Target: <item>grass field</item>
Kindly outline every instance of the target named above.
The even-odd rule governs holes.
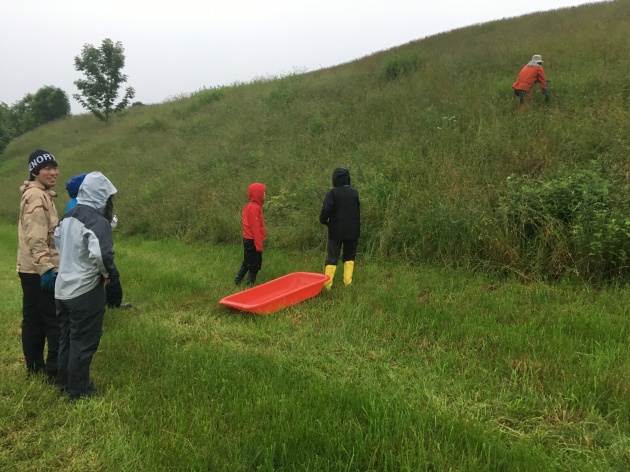
[[[2,354],[0,384],[0,470],[152,470],[431,471],[454,470],[483,471],[621,471],[630,468],[630,352],[627,341],[630,324],[626,311],[628,288],[609,288],[600,292],[586,286],[522,284],[514,280],[499,281],[468,273],[358,259],[353,287],[344,287],[338,279],[331,292],[268,316],[252,316],[219,306],[218,299],[235,291],[231,281],[241,257],[239,246],[189,246],[173,241],[145,241],[139,238],[119,238],[116,245],[126,299],[136,304],[132,310],[107,312],[102,342],[93,364],[93,380],[106,392],[102,398],[71,404],[38,379],[26,380],[20,345],[21,288],[13,268],[17,228],[4,224],[0,228],[0,347]],[[260,282],[294,271],[320,271],[323,255],[266,251]]]

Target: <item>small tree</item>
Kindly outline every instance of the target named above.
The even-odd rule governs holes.
[[[131,87],[127,87],[121,101],[116,106],[114,103],[118,97],[119,89],[122,83],[127,82],[127,76],[121,73],[125,63],[124,49],[121,42],[113,43],[112,39],[104,39],[100,48],[96,48],[88,43],[84,45],[80,56],[75,56],[75,70],[84,73],[86,78],[75,81],[74,83],[81,93],[72,95],[81,105],[103,121],[108,122],[110,114],[124,109],[135,96],[135,90]]]
[[[67,94],[62,89],[51,86],[46,86],[41,88],[34,94],[28,93],[19,101],[14,104],[10,109],[11,114],[10,118],[15,137],[21,135],[53,120],[64,117],[70,114],[70,104]]]
[[[15,134],[14,136],[19,136],[36,128],[38,125],[33,109],[33,103],[34,95],[28,92],[22,99],[11,106],[11,118],[13,127]]]
[[[71,108],[68,96],[62,89],[51,86],[44,86],[37,91],[33,96],[32,107],[33,112],[39,125],[70,115]]]

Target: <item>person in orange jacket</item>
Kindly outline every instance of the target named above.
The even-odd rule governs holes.
[[[522,68],[515,83],[512,86],[515,95],[519,97],[519,111],[525,111],[531,100],[531,89],[538,82],[547,102],[549,99],[549,92],[547,88],[547,82],[544,70],[542,66],[543,62],[541,55],[537,54],[533,56],[531,61]]]
[[[262,265],[263,242],[266,238],[266,232],[262,210],[262,206],[264,203],[266,187],[263,183],[254,183],[249,186],[247,194],[249,202],[243,207],[242,217],[244,256],[243,261],[234,279],[236,285],[240,285],[245,276],[249,271],[247,285],[252,286],[255,284],[257,275]]]

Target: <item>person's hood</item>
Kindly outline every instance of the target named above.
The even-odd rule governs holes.
[[[248,187],[248,191],[247,193],[249,201],[257,203],[263,206],[264,198],[266,187],[263,183],[253,183]]]
[[[84,173],[73,177],[66,183],[66,189],[70,198],[77,198],[78,192],[81,185],[87,174]]]
[[[333,185],[335,187],[339,186],[350,185],[350,174],[348,169],[340,167],[334,170],[332,179]]]
[[[22,195],[27,189],[35,187],[38,188],[46,192],[52,196],[55,197],[57,196],[57,193],[50,189],[48,189],[43,185],[40,183],[36,181],[24,181],[24,185],[20,186],[20,191]]]
[[[89,206],[96,209],[99,213],[104,214],[107,201],[109,197],[117,193],[117,189],[113,185],[101,172],[93,172],[86,175],[79,189],[77,197],[77,204],[81,204]]]

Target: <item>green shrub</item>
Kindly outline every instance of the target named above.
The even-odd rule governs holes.
[[[191,97],[194,103],[196,103],[200,106],[206,105],[217,101],[221,99],[223,95],[223,92],[221,88],[205,88],[201,90],[194,93]]]
[[[174,114],[178,118],[186,118],[203,108],[218,101],[223,97],[224,93],[223,89],[219,88],[204,88],[190,95],[186,102],[185,106],[176,110]]]
[[[327,127],[327,123],[325,117],[320,113],[315,113],[310,119],[308,124],[308,128],[311,136],[317,136],[322,135],[325,131]]]
[[[139,122],[136,126],[136,130],[143,132],[161,131],[166,130],[167,126],[165,122],[156,118],[148,120]]]
[[[296,91],[288,86],[286,79],[280,79],[275,89],[268,93],[264,100],[265,103],[269,108],[277,110],[287,108],[294,100],[296,95]]]
[[[424,64],[424,58],[417,52],[398,53],[388,56],[380,74],[383,79],[387,81],[394,81],[403,77],[409,76],[421,68]]]
[[[627,189],[611,180],[602,170],[594,167],[576,170],[546,181],[526,178],[510,178],[505,193],[500,200],[499,215],[503,220],[508,237],[517,246],[523,257],[536,263],[539,269],[546,268],[543,273],[559,275],[568,271],[573,272],[586,279],[606,279],[622,276],[628,272],[630,260],[630,204],[627,199]]]

